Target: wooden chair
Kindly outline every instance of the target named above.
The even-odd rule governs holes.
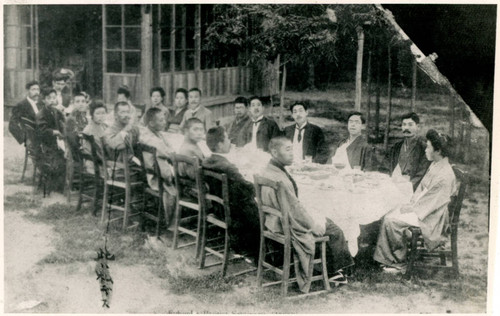
[[[25,172],[27,167],[28,160],[31,160],[33,167],[33,176],[32,183],[34,187],[36,183],[36,174],[38,161],[37,161],[39,149],[36,139],[35,134],[36,123],[24,117],[21,117],[21,124],[23,128],[25,135],[25,156],[23,169],[22,174],[21,181],[24,181]]]
[[[229,193],[227,175],[222,173],[218,173],[207,169],[202,169],[202,178],[209,188],[209,192],[205,193],[206,206],[211,205],[213,211],[223,210],[223,214],[216,214],[212,213],[207,209],[202,219],[201,255],[199,267],[202,269],[204,268],[222,264],[222,276],[226,276],[229,261],[244,258],[236,254],[230,255],[230,240],[229,227],[231,224],[231,213],[229,203]],[[205,263],[206,255],[214,255],[222,260],[206,265]],[[208,239],[208,229],[212,231],[217,230],[223,232],[223,236]],[[233,276],[244,274],[256,270],[255,267],[234,273]]]
[[[102,196],[101,191],[104,185],[103,175],[101,175],[102,163],[101,156],[99,157],[98,153],[100,150],[92,135],[79,134],[79,145],[80,143],[79,153],[80,159],[77,165],[80,184],[78,194],[78,201],[76,211],[80,211],[82,203],[91,202],[92,204],[93,215],[96,217],[99,205],[98,203]],[[87,143],[90,147],[90,153],[84,149]],[[92,166],[92,170],[88,170],[86,166]]]
[[[133,195],[133,191],[142,193],[144,182],[136,179],[132,179],[128,158],[130,153],[127,148],[120,150],[113,150],[106,147],[105,139],[102,138],[104,162],[103,160],[104,188],[101,222],[103,225],[107,220],[109,216],[109,223],[122,220],[122,230],[133,227],[127,227],[129,218],[140,215],[139,211],[133,212],[135,205],[142,205],[142,198],[135,195]],[[122,214],[115,217],[111,218],[111,214],[107,213],[117,211]],[[120,173],[123,169],[123,175]]]
[[[204,190],[202,180],[201,168],[197,157],[190,157],[175,154],[173,161],[175,176],[176,187],[178,195],[176,202],[176,207],[173,225],[173,242],[172,247],[175,249],[195,245],[196,247],[196,258],[200,256],[201,240],[201,220],[205,210],[205,200],[203,194]],[[179,238],[180,234],[188,235],[194,237],[195,241],[185,243],[179,246]],[[187,168],[194,173],[194,179],[184,172]],[[185,167],[184,171],[182,167]]]
[[[144,192],[142,212],[142,217],[152,220],[156,223],[156,237],[159,238],[160,224],[163,217],[163,208],[167,206],[163,206],[163,198],[164,190],[163,183],[156,153],[156,148],[145,144],[139,144],[139,157],[141,162],[141,166],[143,174],[143,178],[147,180],[148,177],[153,177],[157,179],[158,183],[158,189],[151,188],[148,184],[144,185]],[[148,154],[152,157],[153,164],[151,166],[144,164]],[[144,220],[142,228],[144,229]],[[147,211],[152,210],[152,213]],[[151,200],[153,203],[149,203]]]
[[[469,180],[467,173],[454,166],[453,168],[458,184],[458,192],[456,196],[452,196],[448,207],[450,223],[449,232],[450,243],[449,247],[439,247],[431,251],[427,250],[422,234],[421,229],[417,227],[411,227],[406,231],[409,242],[408,265],[406,277],[410,278],[416,275],[416,270],[423,268],[434,270],[438,269],[447,271],[452,273],[453,277],[459,276],[458,251],[458,247],[457,242],[459,217]],[[439,265],[429,261],[430,258],[439,259]],[[447,264],[447,258],[451,259],[451,265]]]
[[[64,137],[65,153],[66,163],[65,186],[64,190],[68,203],[71,203],[72,192],[75,187],[77,187],[79,192],[81,187],[80,178],[81,180],[80,173],[82,171],[81,164],[81,158],[79,150],[75,151],[70,144],[67,134]]]
[[[289,214],[286,208],[281,207],[286,196],[284,189],[283,184],[260,176],[254,175],[254,182],[259,212],[260,226],[261,230],[260,239],[259,257],[257,275],[257,283],[259,287],[264,287],[279,284],[281,284],[281,292],[283,296],[287,295],[288,288],[291,283],[297,282],[297,278],[290,278],[290,271],[292,251],[292,242],[291,230],[289,220]],[[326,243],[329,239],[328,235],[321,237],[315,237],[315,243],[321,245],[321,254],[320,258],[316,258],[316,253],[314,254],[307,271],[309,277],[312,281],[323,280],[324,290],[314,292],[301,295],[319,294],[330,291],[330,287],[328,278],[326,258]],[[266,240],[271,240],[283,246],[284,250],[284,260],[282,268],[273,265],[265,260],[268,253],[266,249]],[[263,203],[262,198],[262,187],[267,187],[273,190],[279,205],[279,209]],[[265,223],[266,216],[275,216],[279,218],[283,229],[283,234],[274,233],[266,228]],[[270,270],[281,276],[281,280],[267,283],[263,283],[263,275],[264,269]],[[313,274],[315,264],[322,264],[322,274],[314,276]]]

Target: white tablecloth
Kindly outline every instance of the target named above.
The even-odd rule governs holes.
[[[342,229],[348,242],[350,252],[354,257],[358,251],[358,244],[357,240],[360,233],[360,225],[366,225],[378,220],[391,210],[398,206],[409,202],[413,193],[411,182],[399,178],[397,183],[387,175],[376,172],[362,172],[358,170],[342,170],[340,173],[331,166],[313,165],[318,171],[300,171],[296,166],[289,169],[298,186],[299,199],[314,220],[319,224],[324,224],[328,217]],[[269,162],[270,154],[262,152],[251,152],[239,150],[230,154],[230,161],[237,165],[243,176],[248,180],[253,182],[253,175],[259,173]]]

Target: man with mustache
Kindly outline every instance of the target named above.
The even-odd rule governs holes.
[[[12,113],[11,118],[9,124],[9,130],[16,140],[21,144],[25,142],[24,135],[21,124],[21,118],[24,118],[32,122],[33,129],[35,127],[36,115],[42,107],[38,105],[40,92],[40,86],[38,81],[34,80],[29,82],[26,84],[27,96],[21,101],[12,109]]]
[[[328,149],[325,143],[323,131],[317,126],[308,122],[308,106],[303,102],[296,102],[290,108],[295,124],[288,126],[284,129],[285,136],[292,141],[294,152],[294,161],[298,162],[304,160],[306,156],[312,156],[312,162],[323,164],[325,164],[328,159],[329,155]]]
[[[412,183],[414,191],[415,190],[423,177],[430,163],[426,158],[425,153],[426,144],[418,135],[420,118],[416,113],[412,112],[407,114],[402,117],[402,128],[403,140],[395,144],[386,157],[388,165],[386,168],[393,177],[404,176],[409,177],[409,179]]]

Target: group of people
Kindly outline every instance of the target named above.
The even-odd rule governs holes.
[[[282,182],[286,190],[289,211],[294,245],[299,256],[313,249],[311,236],[329,236],[328,249],[328,269],[332,283],[347,284],[346,269],[354,264],[342,231],[335,223],[335,218],[329,218],[322,226],[315,223],[301,202],[297,184],[286,168],[294,162],[305,161],[320,164],[337,164],[353,169],[380,171],[412,182],[414,193],[410,203],[389,211],[383,219],[373,259],[388,268],[404,268],[406,257],[406,246],[404,242],[404,229],[410,226],[421,227],[424,238],[431,247],[437,247],[448,224],[447,205],[455,189],[455,176],[448,160],[450,152],[450,138],[433,130],[428,130],[424,140],[419,135],[420,117],[413,112],[403,116],[401,126],[404,139],[395,144],[380,164],[373,162],[370,146],[362,134],[365,122],[362,113],[352,112],[347,121],[348,137],[337,144],[328,144],[322,129],[308,121],[308,103],[298,102],[291,105],[290,110],[294,123],[281,129],[274,119],[266,116],[262,100],[256,96],[249,98],[239,97],[234,100],[234,119],[225,127],[220,125],[210,110],[202,106],[202,92],[199,88],[176,89],[172,106],[166,105],[165,92],[161,87],[151,88],[150,100],[143,115],[131,102],[129,89],[123,86],[118,89],[111,125],[107,120],[107,108],[102,101],[92,100],[82,91],[69,98],[63,93],[66,77],[55,76],[51,87],[41,89],[37,81],[26,84],[27,96],[13,109],[10,130],[21,144],[25,140],[15,127],[22,117],[33,122],[43,155],[50,158],[50,174],[56,182],[58,177],[64,177],[64,161],[68,151],[61,140],[65,140],[70,150],[78,150],[78,133],[92,135],[98,144],[111,150],[127,148],[131,170],[138,166],[136,145],[142,143],[155,147],[165,188],[164,205],[171,211],[176,195],[173,171],[169,161],[173,153],[199,158],[202,167],[226,174],[229,182],[232,223],[230,230],[233,248],[244,252],[256,260],[258,256],[259,234],[259,219],[253,184],[245,179],[236,165],[227,156],[235,148],[267,152],[272,157],[262,172],[263,176]],[[278,233],[283,229],[278,219],[270,216],[265,219],[266,228]],[[263,191],[263,199],[268,203],[277,203],[275,197]],[[184,138],[179,146],[173,144],[172,139],[180,135]],[[307,292],[308,282],[302,282],[301,289]],[[147,178],[148,184],[157,187],[155,180]],[[195,170],[184,169],[187,176]]]

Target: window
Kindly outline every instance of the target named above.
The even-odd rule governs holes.
[[[115,73],[139,73],[141,64],[141,5],[104,5],[104,11],[105,21],[104,25],[105,29],[105,39],[104,43],[106,72]]]
[[[19,5],[18,9],[20,21],[20,40],[19,44],[20,52],[20,69],[33,69],[34,63],[34,58],[36,51],[34,45],[33,23],[34,13],[34,6],[30,5]]]
[[[172,51],[172,44],[174,44],[174,55],[175,61],[174,63],[175,71],[187,71],[195,69],[195,58],[196,54],[195,47],[195,25],[196,9],[197,5],[193,4],[171,5],[160,5],[160,15],[161,59],[162,63],[161,72],[171,72],[171,67],[170,63]],[[172,24],[176,26],[172,30]]]

